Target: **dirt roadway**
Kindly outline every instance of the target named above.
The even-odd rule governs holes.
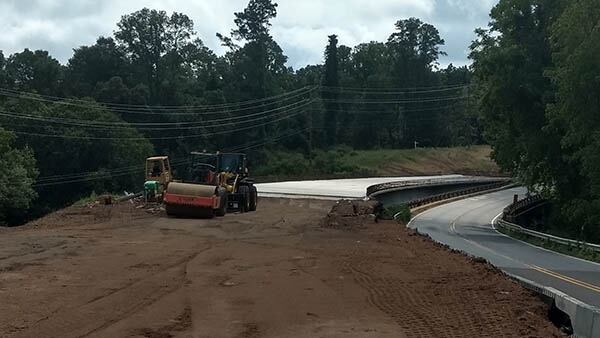
[[[71,208],[49,216],[32,225],[0,232],[0,337],[491,337],[559,337],[559,332],[545,318],[547,308],[533,296],[489,267],[447,250],[392,223],[373,223],[360,230],[345,231],[321,227],[323,218],[332,205],[328,202],[263,199],[257,213],[229,215],[223,219],[205,220],[170,219],[151,215],[127,205],[93,208]]]

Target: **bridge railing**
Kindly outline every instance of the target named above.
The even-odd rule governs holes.
[[[520,213],[525,210],[529,209],[534,206],[541,203],[545,202],[545,199],[540,195],[533,195],[518,201],[508,206],[504,210],[504,214],[514,216]]]
[[[423,198],[411,201],[406,204],[411,209],[430,204],[440,201],[447,200],[456,197],[468,195],[479,192],[495,189],[508,185],[511,182],[507,181],[500,181],[489,184],[476,186],[464,189],[459,190],[436,195]]]
[[[583,248],[591,251],[600,252],[600,245],[588,243],[581,241],[573,240],[560,237],[540,232],[525,228],[521,226],[507,221],[502,219],[495,224],[496,228],[500,229],[504,229],[513,232],[526,235],[540,239],[545,241],[559,244],[567,246],[579,248]]]

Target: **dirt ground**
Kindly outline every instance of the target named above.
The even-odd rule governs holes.
[[[0,337],[11,337],[552,337],[561,335],[546,319],[547,307],[534,296],[487,265],[450,251],[392,222],[375,221],[372,217],[363,217],[351,227],[328,227],[324,220],[334,202],[275,199],[261,199],[257,213],[228,215],[224,218],[209,220],[175,219],[150,214],[127,203],[113,206],[71,207],[23,227],[0,230]]]

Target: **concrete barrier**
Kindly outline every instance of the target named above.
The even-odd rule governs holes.
[[[431,180],[416,182],[407,181],[405,182],[393,182],[371,186],[367,190],[367,196],[378,200],[384,204],[405,204],[411,209],[438,202],[448,201],[461,196],[466,196],[485,191],[489,191],[503,187],[508,187],[511,183],[511,179],[499,178],[488,178],[466,177],[465,178],[450,180]]]
[[[531,290],[537,293],[548,302],[551,301],[555,307],[570,317],[573,333],[573,337],[580,338],[596,338],[600,337],[600,308],[589,305],[574,298],[560,291],[550,287],[546,287],[527,279],[507,273],[507,275],[514,279],[526,288]]]

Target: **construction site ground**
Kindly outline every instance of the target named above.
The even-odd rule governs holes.
[[[168,218],[159,210],[147,210],[129,202],[109,206],[97,205],[71,207],[19,228],[0,230],[0,336],[7,337],[552,337],[562,335],[547,319],[548,307],[536,297],[486,263],[449,250],[391,221],[377,221],[371,216],[354,216],[361,208],[338,208],[334,214],[328,214],[335,202],[308,200],[261,199],[257,213],[233,214],[210,220]]]

